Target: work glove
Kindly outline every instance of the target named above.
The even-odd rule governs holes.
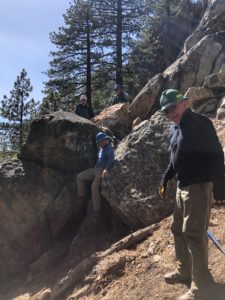
[[[164,200],[166,195],[166,190],[165,189],[161,184],[159,187],[158,193],[159,191],[159,195],[162,200]]]
[[[164,200],[166,196],[166,185],[164,184],[160,184],[159,189],[158,188],[159,195],[162,200]]]

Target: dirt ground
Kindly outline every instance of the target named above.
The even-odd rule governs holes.
[[[133,245],[119,251],[114,252],[108,255],[103,255],[111,246],[116,240],[115,236],[106,235],[100,235],[87,240],[85,243],[78,245],[78,249],[71,252],[66,259],[59,262],[53,267],[38,274],[34,274],[30,277],[26,277],[23,281],[19,279],[9,282],[1,288],[0,300],[48,300],[46,299],[70,300],[169,300],[175,299],[187,291],[188,287],[182,284],[171,285],[166,283],[163,277],[164,273],[172,271],[176,266],[174,255],[174,244],[172,235],[170,231],[170,226],[171,218],[167,218],[160,223],[158,229],[145,239]],[[220,295],[211,300],[225,300],[225,256],[209,240],[209,264],[211,272],[215,280],[218,284],[218,289]],[[225,227],[224,222],[225,210],[225,206],[215,206],[212,210],[211,222],[209,228],[225,248]],[[77,269],[77,264],[82,261],[81,269]],[[92,258],[97,248],[97,259]],[[59,292],[60,288],[66,283],[66,287]]]

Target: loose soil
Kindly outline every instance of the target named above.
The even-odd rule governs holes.
[[[163,276],[166,272],[170,272],[176,267],[176,263],[174,255],[174,244],[172,235],[170,231],[171,216],[159,223],[158,229],[154,230],[153,234],[149,236],[145,239],[129,247],[105,256],[99,259],[103,253],[122,237],[114,234],[108,234],[104,233],[87,238],[73,247],[68,256],[50,268],[38,273],[32,274],[27,274],[23,280],[18,278],[11,281],[1,287],[0,300],[45,300],[49,299],[68,300],[169,300],[175,299],[187,291],[188,287],[182,284],[178,284],[170,285],[165,282]],[[212,274],[215,280],[218,284],[218,290],[221,296],[215,296],[214,300],[225,300],[225,256],[215,246],[210,240],[209,243],[209,266]],[[224,221],[225,211],[225,206],[215,206],[212,210],[211,222],[209,228],[225,249],[225,225]],[[86,257],[85,263],[96,262],[87,268],[87,265],[81,267],[79,276],[74,279],[74,271],[79,262],[83,262]],[[64,282],[68,284],[67,289],[57,297],[56,290],[65,283]],[[94,254],[99,258],[95,261]]]

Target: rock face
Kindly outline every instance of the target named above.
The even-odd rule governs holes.
[[[1,239],[0,256],[0,278],[6,277],[19,272],[38,257],[60,233],[65,224],[73,217],[78,219],[78,213],[81,208],[81,203],[75,200],[76,191],[74,185],[74,180],[50,169],[45,168],[41,168],[36,165],[23,163],[18,161],[8,162],[3,164],[0,171],[0,187],[1,191],[0,200],[0,235]]]
[[[224,84],[221,83],[222,74],[218,75],[214,75],[214,77],[205,81],[208,76],[221,73],[221,68],[225,62],[225,33],[224,29],[225,11],[225,2],[221,0],[211,0],[199,25],[192,35],[187,40],[181,56],[161,74],[157,75],[151,79],[149,81],[134,99],[129,109],[129,124],[132,124],[133,120],[139,117],[143,120],[148,118],[153,114],[159,106],[159,98],[162,91],[168,88],[175,88],[184,93],[186,92],[188,88],[204,86],[206,88],[212,89],[212,92],[217,94],[224,91]],[[217,105],[210,104],[216,114]],[[217,100],[217,104],[220,101],[221,97]],[[199,111],[205,113],[200,108]],[[199,99],[203,99],[202,95]],[[217,90],[214,89],[217,85]],[[212,86],[212,81],[214,82]]]
[[[0,278],[5,278],[21,271],[38,258],[49,246],[53,241],[57,239],[67,224],[71,223],[75,232],[81,220],[81,212],[85,203],[80,203],[77,197],[75,178],[77,172],[93,165],[96,152],[95,143],[95,136],[97,129],[94,124],[82,118],[76,117],[75,115],[63,112],[58,112],[53,114],[44,116],[33,123],[29,134],[27,143],[24,147],[21,153],[22,160],[9,161],[1,165],[0,172],[0,265]]]
[[[129,116],[129,125],[131,126],[134,120],[138,117],[142,119],[143,120],[149,117],[153,106],[154,106],[157,98],[161,90],[164,83],[164,79],[163,74],[158,74],[149,81],[145,86],[138,94],[132,102],[129,108],[128,114]]]
[[[159,183],[162,175],[167,166],[169,158],[168,147],[168,128],[170,124],[164,119],[161,113],[156,113],[149,121],[145,121],[135,127],[134,131],[120,143],[116,151],[116,156],[117,160],[108,180],[104,182],[102,193],[123,222],[129,227],[135,229],[146,226],[159,221],[166,216],[172,211],[173,205],[170,200],[160,200],[158,193]],[[174,192],[174,186],[168,189],[169,199],[171,199]]]
[[[216,32],[224,31],[225,21],[225,2],[222,0],[209,0],[208,3],[205,13],[200,23],[196,29],[187,39],[184,46],[184,51],[186,52],[189,50],[203,38],[203,37]]]

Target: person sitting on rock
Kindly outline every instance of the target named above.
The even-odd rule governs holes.
[[[99,132],[96,136],[96,142],[99,150],[98,151],[97,160],[96,164],[94,168],[89,168],[79,173],[76,177],[78,193],[79,198],[86,202],[88,192],[87,192],[85,184],[86,181],[92,181],[91,188],[92,212],[93,220],[93,226],[98,227],[101,222],[100,220],[101,214],[101,196],[100,191],[103,178],[107,177],[113,165],[114,161],[114,149],[109,140],[109,136],[103,132]]]
[[[112,97],[111,104],[112,105],[120,103],[125,103],[129,102],[129,96],[124,90],[123,85],[119,84],[116,84],[114,88],[114,90],[116,94]]]
[[[94,116],[94,114],[92,108],[88,105],[87,101],[87,97],[85,95],[81,95],[80,99],[80,103],[76,106],[75,114],[76,114],[84,118],[89,119],[93,118]]]

